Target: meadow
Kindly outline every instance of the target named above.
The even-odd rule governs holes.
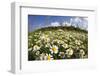
[[[52,60],[67,59],[84,59],[88,58],[88,32],[87,30],[83,30],[79,28],[76,28],[72,26],[56,26],[58,27],[54,26],[56,27],[46,27],[34,30],[35,31],[29,32],[28,33],[28,59],[29,61],[36,60]]]

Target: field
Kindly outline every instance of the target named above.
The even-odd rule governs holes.
[[[36,60],[52,60],[67,59],[83,59],[88,58],[88,31],[80,29],[81,28],[76,28],[72,26],[59,26],[55,27],[47,27],[38,29],[28,33],[28,59],[29,61]]]

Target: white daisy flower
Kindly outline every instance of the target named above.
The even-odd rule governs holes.
[[[40,40],[42,40],[46,42],[50,42],[50,37],[49,39],[48,35],[42,34],[42,36],[40,36]]]
[[[59,44],[64,44],[64,41],[60,40],[59,39]]]
[[[50,42],[50,40],[47,36],[47,39],[46,37],[44,41],[46,42]]]
[[[68,48],[68,44],[63,43],[65,44],[62,45],[65,49]]]
[[[45,59],[46,60],[53,60],[53,56],[50,54],[46,54]]]
[[[59,52],[59,56],[62,58],[66,57],[65,56],[65,53],[63,52]]]
[[[60,44],[64,44],[64,41],[56,39],[52,41],[52,44],[56,42],[56,43]]]
[[[35,44],[40,44],[41,42],[41,40],[39,40],[35,42],[37,43]]]
[[[40,54],[40,60],[44,60],[45,58],[45,53],[41,53],[43,54]]]
[[[45,39],[47,36],[48,35],[42,34],[40,37],[41,40],[45,40]]]
[[[58,52],[58,47],[55,45],[54,45],[51,47],[50,48],[51,53],[53,53],[57,54]]]
[[[36,51],[40,49],[41,48],[37,45],[34,45],[33,47],[33,51]]]
[[[73,49],[70,48],[66,50],[67,57],[69,57],[73,55]]]
[[[80,57],[83,58],[85,54],[85,52],[82,48],[80,51]]]
[[[40,51],[36,51],[36,55],[39,55],[40,53]]]
[[[79,40],[75,40],[75,44],[80,45],[81,44]]]
[[[50,47],[51,46],[50,43],[45,44],[45,47]]]

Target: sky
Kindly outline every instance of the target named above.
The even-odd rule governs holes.
[[[71,26],[71,25],[75,27],[77,27],[77,26],[83,29],[87,30],[88,28],[88,18],[84,17],[72,16],[56,16],[42,15],[28,15],[28,31],[30,32],[34,31],[34,30],[42,27],[55,26],[62,26],[60,25],[61,23],[64,27],[64,25]]]

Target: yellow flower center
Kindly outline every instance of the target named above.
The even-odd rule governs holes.
[[[50,59],[51,61],[51,57],[50,56],[47,57],[49,61]]]
[[[55,52],[57,49],[54,47],[51,49]]]

